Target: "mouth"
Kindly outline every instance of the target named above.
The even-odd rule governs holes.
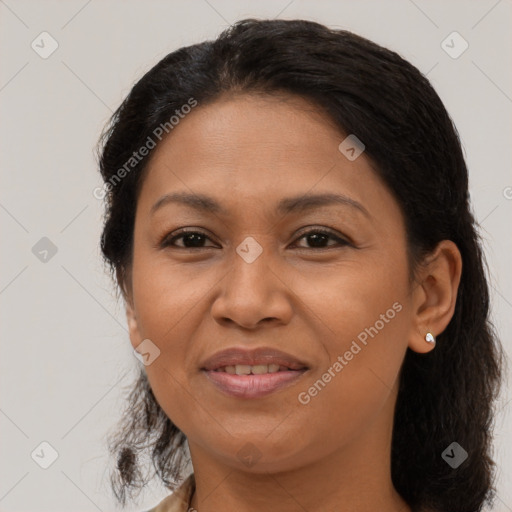
[[[276,392],[293,384],[307,372],[307,369],[299,370],[290,370],[286,368],[285,369],[272,372],[256,374],[250,373],[243,374],[231,373],[220,370],[204,370],[204,374],[213,385],[220,391],[229,396],[247,399],[250,398],[260,398]],[[242,366],[242,368],[252,368],[248,367]]]
[[[271,374],[280,372],[295,371],[301,371],[301,369],[293,369],[279,364],[266,364],[250,365],[239,364],[235,365],[231,365],[219,367],[211,371],[227,373],[233,375],[256,375]],[[308,368],[301,368],[306,369]]]
[[[310,369],[307,365],[289,354],[270,348],[261,348],[252,350],[232,348],[218,353],[204,362],[200,369],[210,383],[214,385],[217,390],[228,396],[247,399],[252,398],[260,398],[276,392],[292,385]]]

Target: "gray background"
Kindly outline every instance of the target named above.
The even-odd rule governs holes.
[[[101,227],[102,204],[93,195],[93,189],[101,185],[93,152],[101,128],[138,78],[171,50],[215,36],[230,23],[244,17],[306,18],[358,33],[396,51],[428,75],[458,127],[470,171],[470,190],[475,214],[480,223],[491,274],[493,318],[510,356],[511,352],[512,285],[510,264],[512,207],[511,145],[512,103],[511,32],[512,0],[458,1],[307,1],[293,0],[245,2],[230,0],[154,1],[42,1],[0,0],[0,150],[2,181],[0,207],[2,273],[0,279],[1,348],[0,371],[0,511],[104,511],[117,509],[108,487],[105,434],[116,422],[124,404],[121,393],[131,385],[138,363],[128,341],[124,312],[103,269],[98,246]],[[512,393],[509,379],[499,404],[495,433],[496,458],[500,468],[496,511],[512,511]],[[458,58],[451,58],[441,44],[455,30],[470,44]],[[156,485],[148,488],[138,504],[127,510],[143,510],[157,503],[168,491]],[[58,458],[44,470],[30,456],[35,449],[40,461],[49,461],[50,450],[39,444],[46,440],[58,453]],[[46,30],[59,45],[56,51],[45,59],[30,46],[34,40],[39,52],[51,49],[49,36],[39,36]],[[461,49],[462,41],[447,39],[455,52]],[[45,253],[49,241],[39,241],[46,236],[58,251]]]

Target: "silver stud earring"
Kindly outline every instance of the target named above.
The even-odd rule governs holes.
[[[435,347],[436,341],[434,336],[431,332],[427,332],[426,337],[425,335],[425,340],[429,343],[434,345]]]

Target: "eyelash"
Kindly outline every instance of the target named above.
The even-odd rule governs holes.
[[[321,247],[317,248],[313,247],[299,247],[299,249],[321,251],[348,246],[354,247],[348,241],[325,229],[315,228],[302,233],[296,240],[295,243],[300,240],[312,234],[318,234],[326,236],[336,241],[338,245],[333,245],[325,247]],[[211,248],[212,247],[182,247],[174,245],[174,242],[179,239],[188,234],[193,234],[200,235],[211,240],[208,235],[200,231],[185,229],[178,231],[174,236],[166,235],[162,240],[159,245],[162,248],[172,247],[184,250],[192,251]]]

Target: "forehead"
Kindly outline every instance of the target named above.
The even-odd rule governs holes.
[[[203,106],[199,104],[191,113],[184,117],[168,136],[156,149],[153,155],[151,165],[156,166],[170,162],[171,157],[186,156],[187,161],[199,164],[206,160],[214,163],[225,164],[232,168],[245,168],[252,167],[264,171],[261,163],[272,159],[273,167],[282,165],[288,161],[306,158],[305,164],[331,159],[343,137],[329,117],[321,112],[319,107],[300,97],[280,95],[274,96],[245,94],[232,97],[224,96],[214,102]],[[187,151],[194,147],[192,154]]]
[[[199,105],[183,118],[167,137],[157,146],[151,157],[139,199],[141,209],[149,213],[156,202],[165,194],[178,191],[214,196],[226,207],[243,207],[243,202],[248,200],[265,208],[274,207],[282,198],[317,192],[332,192],[345,195],[366,206],[375,208],[384,201],[393,199],[363,153],[355,161],[350,161],[337,149],[346,136],[335,125],[332,120],[313,103],[295,96],[267,96],[243,95],[230,98],[225,97],[206,105]]]

